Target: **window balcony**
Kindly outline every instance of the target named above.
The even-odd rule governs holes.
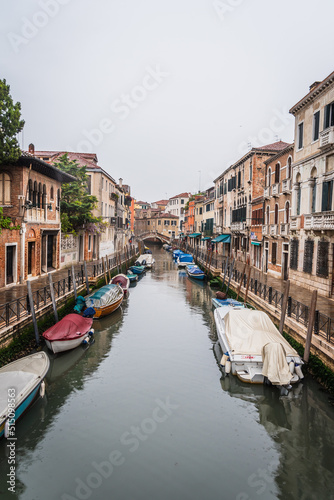
[[[270,185],[269,187],[265,187],[264,190],[264,197],[265,199],[269,199],[270,197]]]
[[[47,213],[46,209],[34,207],[26,210],[25,219],[28,222],[45,222],[46,220],[46,213]],[[59,215],[59,211],[57,211],[57,215]],[[58,220],[58,216],[56,219]]]
[[[305,215],[304,220],[304,228],[307,230],[313,230],[317,231],[328,230],[334,230],[334,212],[323,212],[321,213],[317,213]]]
[[[300,229],[300,216],[292,216],[291,218],[290,225],[290,229],[291,231],[295,231]]]
[[[282,181],[282,193],[286,193],[287,194],[291,192],[291,179],[286,179]]]
[[[242,222],[232,222],[231,227],[231,231],[234,232],[238,231],[242,231],[246,229],[246,222],[244,221]]]
[[[263,225],[262,228],[262,232],[263,236],[268,236],[269,234],[269,226],[267,225]]]
[[[289,224],[287,223],[283,223],[279,226],[281,226],[280,230],[281,232],[281,236],[288,236],[289,234]]]
[[[319,148],[324,148],[330,146],[332,146],[334,143],[334,127],[330,127],[320,132],[320,139]]]
[[[279,196],[279,183],[277,183],[272,185],[272,196],[277,197]]]
[[[271,224],[270,227],[270,235],[273,236],[278,236],[279,234],[279,225],[277,224]]]

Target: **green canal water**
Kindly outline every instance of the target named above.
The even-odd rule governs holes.
[[[167,500],[334,499],[334,409],[327,394],[309,376],[286,397],[281,397],[275,388],[245,385],[232,376],[224,378],[218,364],[221,354],[218,347],[211,303],[212,292],[208,286],[191,281],[182,271],[178,271],[169,254],[158,248],[154,250],[156,268],[146,274],[131,291],[121,310],[95,323],[95,342],[87,349],[80,348],[51,358],[51,367],[47,377],[47,397],[39,400],[16,426],[16,494],[7,491],[8,451],[4,440],[0,443],[1,499],[40,500],[106,499],[123,500]]]

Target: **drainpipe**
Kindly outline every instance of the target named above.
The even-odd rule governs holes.
[[[24,283],[25,271],[25,239],[26,227],[25,223],[21,223],[20,236],[20,284]]]

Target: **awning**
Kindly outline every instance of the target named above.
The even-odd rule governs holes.
[[[210,237],[204,237],[200,240],[203,241],[210,240]]]
[[[256,246],[260,246],[262,244],[260,242],[252,241],[251,240],[251,244]]]
[[[193,238],[201,236],[201,233],[193,233],[189,235],[188,236],[188,237]]]
[[[212,243],[230,243],[231,241],[231,236],[228,234],[222,234],[212,240]]]

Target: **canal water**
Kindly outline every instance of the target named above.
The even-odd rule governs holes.
[[[153,252],[157,264],[130,291],[130,295],[120,311],[95,323],[95,342],[86,349],[82,348],[51,358],[51,366],[47,379],[47,396],[36,403],[16,427],[16,494],[7,491],[8,453],[4,439],[0,444],[1,499],[40,500],[106,499],[123,500],[191,500],[334,499],[334,409],[327,394],[308,376],[284,398],[275,388],[242,384],[234,376],[224,377],[219,369],[220,351],[218,347],[211,303],[213,293],[207,285],[191,281],[183,271],[178,271],[170,255],[157,247]]]

